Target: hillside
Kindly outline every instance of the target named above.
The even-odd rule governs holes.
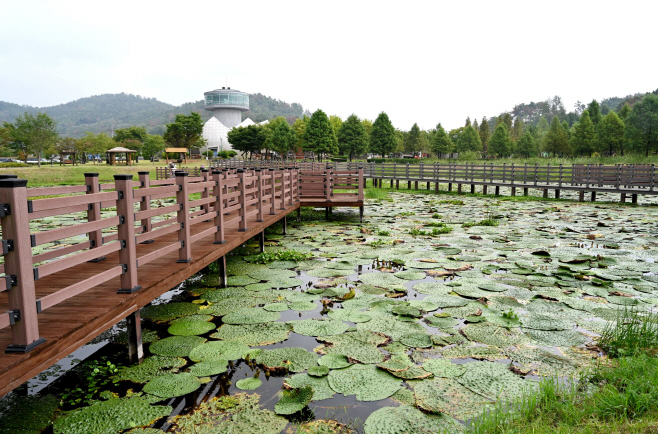
[[[26,106],[0,101],[0,122],[5,121],[11,122],[19,115],[27,111],[31,113],[46,112],[58,122],[58,129],[62,135],[76,138],[81,137],[88,131],[96,133],[107,132],[134,125],[147,127],[150,134],[162,134],[165,130],[165,125],[173,120],[176,114],[186,114],[197,111],[205,121],[210,118],[210,112],[204,110],[203,100],[187,103],[177,106],[168,104],[155,99],[122,93],[99,95],[83,98],[64,104],[48,107],[38,107]],[[284,116],[292,123],[297,118],[303,116],[303,107],[297,103],[290,104],[258,93],[250,96],[251,110],[243,113],[243,119],[250,116],[256,123],[279,116]]]

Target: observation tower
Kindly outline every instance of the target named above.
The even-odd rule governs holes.
[[[213,112],[213,117],[217,118],[223,125],[230,129],[239,125],[242,121],[241,116],[241,112],[249,110],[249,94],[240,91],[222,87],[221,89],[217,89],[210,91],[204,93],[205,105],[205,110]]]
[[[227,138],[227,134],[233,127],[242,126],[251,119],[246,119],[242,122],[242,111],[249,111],[249,94],[234,89],[222,87],[221,89],[217,89],[210,91],[204,93],[205,110],[211,111],[213,115],[204,125],[203,132],[203,136],[207,141],[207,148],[216,152],[233,150]]]

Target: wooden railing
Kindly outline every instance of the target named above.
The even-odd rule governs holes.
[[[0,180],[0,217],[4,263],[0,265],[4,278],[0,280],[0,292],[8,292],[9,309],[0,314],[0,328],[11,327],[13,343],[6,352],[27,352],[42,343],[39,332],[38,313],[120,275],[119,293],[131,293],[140,290],[137,268],[171,253],[178,252],[178,262],[190,262],[194,242],[213,235],[215,243],[224,244],[226,226],[237,224],[239,231],[246,231],[249,217],[256,215],[257,221],[263,221],[265,213],[275,215],[277,211],[300,201],[300,176],[298,170],[290,168],[282,170],[202,170],[199,177],[191,177],[185,172],[177,172],[175,178],[150,181],[148,172],[139,172],[139,181],[133,181],[133,175],[115,175],[115,183],[99,184],[97,173],[86,173],[84,185],[27,189],[27,181],[5,174]],[[115,266],[38,298],[35,288],[42,277],[67,270],[88,261],[100,261],[118,251],[118,260]],[[30,232],[30,220],[69,214],[86,211],[88,221],[36,232]],[[138,257],[136,244],[146,243],[173,232],[178,234],[177,241]],[[33,255],[31,248],[86,234],[85,241]],[[191,236],[190,227],[207,220],[214,221],[210,228]],[[153,201],[162,199],[174,201],[154,208]],[[58,197],[30,200],[30,197],[45,195]],[[191,200],[190,195],[200,192],[200,199]]]

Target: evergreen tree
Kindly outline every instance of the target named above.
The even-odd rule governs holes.
[[[314,152],[318,156],[321,162],[324,154],[338,154],[338,142],[332,126],[327,116],[322,110],[318,109],[312,115],[306,127],[305,133],[305,141],[307,148],[306,150]]]
[[[263,149],[267,136],[263,126],[257,124],[244,127],[233,127],[227,134],[228,140],[234,150],[244,153],[249,153],[249,158],[251,161],[253,154],[259,152]]]
[[[513,142],[517,142],[521,137],[523,134],[523,130],[524,124],[522,118],[519,116],[517,116],[514,121],[513,127],[511,133],[511,138]]]
[[[479,126],[477,118],[475,120],[474,118],[473,124],[472,126],[477,130],[475,131],[479,131]]]
[[[516,149],[518,154],[527,158],[534,154],[536,150],[536,145],[535,140],[533,136],[530,132],[525,132],[523,136],[519,140],[516,145]]]
[[[625,103],[623,107],[621,109],[619,113],[619,117],[625,122],[627,118],[631,111],[631,109],[628,103]]]
[[[172,147],[194,149],[201,147],[206,143],[202,136],[203,128],[203,121],[198,113],[193,112],[188,116],[181,114],[176,115],[174,122],[166,125],[166,131],[164,134],[164,139],[167,144]]]
[[[543,141],[549,129],[549,125],[545,117],[541,116],[539,121],[537,125],[537,137],[536,135],[537,143],[539,144],[543,143]]]
[[[154,162],[154,157],[165,149],[165,142],[163,137],[159,135],[153,135],[147,134],[142,147],[142,153],[145,159],[149,159]]]
[[[658,96],[651,94],[647,94],[642,100],[634,105],[626,120],[626,134],[629,149],[641,152],[644,151],[647,157],[649,153],[658,150]]]
[[[436,131],[432,138],[431,145],[431,151],[437,155],[440,159],[441,154],[447,154],[451,152],[453,147],[453,144],[445,130],[439,122]]]
[[[595,127],[596,127],[601,120],[602,117],[599,103],[595,100],[591,100],[593,101],[588,105],[587,110],[589,113],[590,118]]]
[[[489,124],[486,118],[487,117],[483,117],[479,130],[479,134],[483,148],[485,153],[488,152],[488,146],[491,133],[490,130]]]
[[[500,123],[496,128],[492,136],[490,141],[489,148],[490,152],[495,154],[501,157],[505,157],[509,155],[511,151],[511,140],[509,132],[505,123]]]
[[[270,136],[269,147],[283,156],[286,156],[288,152],[293,150],[295,145],[296,139],[295,131],[290,126],[284,117],[279,117],[282,121],[276,122]]]
[[[351,162],[354,155],[359,155],[363,154],[367,151],[368,137],[364,125],[356,115],[352,114],[345,122],[343,122],[337,136],[340,150],[348,154]]]
[[[455,144],[455,149],[457,152],[480,151],[482,150],[482,145],[479,134],[475,130],[472,126],[464,127],[463,132],[459,135]]]
[[[337,135],[339,130],[343,123],[343,121],[340,117],[335,115],[332,115],[328,117],[331,124],[335,134]]]
[[[598,137],[598,143],[600,151],[607,151],[609,156],[610,156],[619,151],[623,156],[625,126],[623,121],[614,111],[610,111],[601,121],[597,127]]]
[[[370,151],[374,153],[382,156],[382,157],[391,153],[395,150],[398,143],[398,136],[396,135],[396,131],[386,113],[381,112],[373,124],[370,136]]]
[[[570,140],[570,146],[574,153],[582,155],[591,155],[595,148],[596,134],[595,128],[590,118],[588,110],[584,110],[581,115],[579,122],[574,125],[573,129],[573,133]]]
[[[471,126],[471,122],[470,117],[467,117],[465,125],[465,127],[467,127]]]
[[[295,145],[294,143],[293,151],[297,152],[306,148],[305,138],[306,125],[309,119],[308,117],[304,116],[305,117],[296,119],[292,126],[295,134]]]
[[[512,118],[510,113],[505,113],[502,118],[502,120],[505,124],[507,127],[508,131],[511,131],[513,127],[512,124]]]
[[[416,122],[411,129],[405,137],[404,146],[405,152],[413,153],[417,152],[421,150],[421,132]]]
[[[558,153],[563,154],[568,151],[568,138],[557,116],[553,116],[549,130],[544,138],[544,150],[549,153],[553,153],[554,158]]]

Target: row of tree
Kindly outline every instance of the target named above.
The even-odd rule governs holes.
[[[17,155],[25,162],[30,155],[36,156],[40,167],[42,158],[53,158],[66,152],[75,151],[84,164],[89,160],[96,162],[102,160],[107,150],[119,146],[136,151],[146,159],[152,159],[164,150],[166,146],[192,149],[201,147],[206,143],[202,136],[203,122],[199,114],[194,112],[189,115],[176,115],[174,122],[168,124],[164,135],[149,135],[145,127],[134,126],[115,130],[113,137],[103,132],[96,134],[88,132],[81,138],[61,137],[56,130],[57,123],[46,113],[33,114],[26,112],[16,118],[13,123],[4,122],[0,130],[0,148],[6,153]]]

